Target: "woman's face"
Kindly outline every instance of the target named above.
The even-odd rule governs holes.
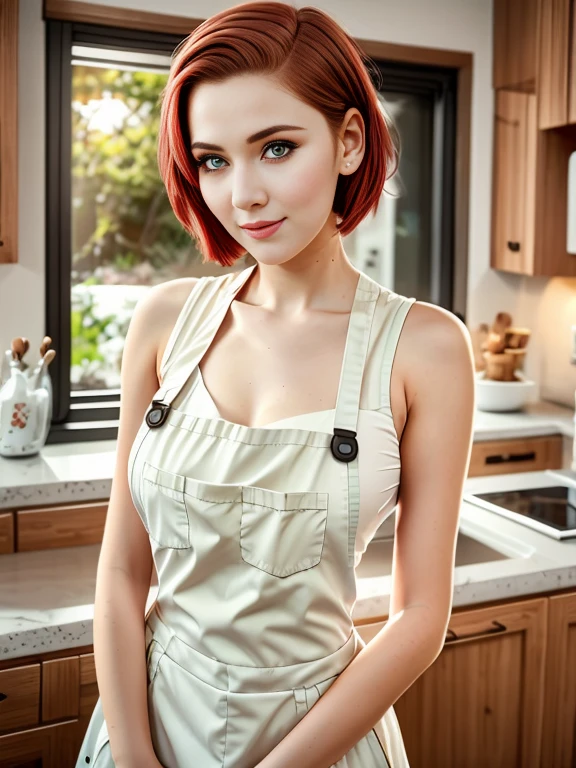
[[[260,75],[242,75],[217,83],[203,83],[195,89],[190,100],[188,114],[193,157],[198,166],[200,189],[206,205],[226,229],[257,261],[268,264],[282,264],[309,247],[314,251],[335,233],[336,217],[332,208],[344,147],[340,141],[336,157],[332,137],[327,121],[321,113],[280,88],[271,77]],[[282,220],[282,224],[272,235],[259,239],[252,238],[242,224]],[[270,131],[266,130],[276,126],[294,126]]]

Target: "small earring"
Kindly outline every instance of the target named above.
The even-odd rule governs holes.
[[[346,165],[346,167],[350,166],[351,162],[347,162]]]

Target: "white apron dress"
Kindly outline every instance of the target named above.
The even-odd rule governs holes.
[[[353,625],[352,612],[356,597],[355,540],[360,505],[357,430],[361,386],[376,303],[384,289],[361,272],[350,317],[335,413],[334,434],[298,428],[252,428],[221,419],[200,417],[186,411],[186,403],[197,377],[200,363],[236,295],[256,266],[219,277],[216,298],[188,337],[187,365],[170,367],[141,424],[130,453],[128,475],[133,502],[149,535],[158,578],[158,597],[146,620],[148,710],[152,739],[157,758],[165,768],[253,768],[294,728],[364,646]],[[391,706],[375,727],[335,764],[336,768],[409,768],[397,719]],[[78,758],[77,767],[108,768],[114,766],[101,704],[98,699]],[[193,288],[202,303],[201,278]]]

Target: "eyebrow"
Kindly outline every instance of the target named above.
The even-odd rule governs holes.
[[[248,137],[246,144],[252,144],[277,132],[289,130],[306,130],[306,129],[298,126],[288,125],[277,125],[262,130]],[[220,151],[224,151],[223,147],[218,145],[201,142],[194,142],[191,146],[191,150],[196,149],[194,148]]]

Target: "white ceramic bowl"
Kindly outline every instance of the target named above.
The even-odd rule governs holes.
[[[516,376],[522,380],[509,382],[486,379],[484,371],[480,371],[475,373],[476,383],[476,408],[483,411],[496,412],[519,411],[529,399],[535,388],[535,382],[527,379],[521,371],[516,371]]]

